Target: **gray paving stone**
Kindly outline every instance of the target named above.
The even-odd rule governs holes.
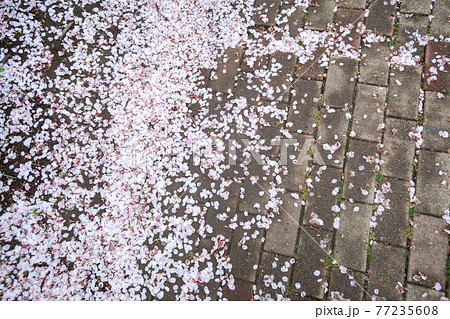
[[[384,110],[386,95],[386,88],[362,84],[357,84],[357,92],[354,111],[354,119],[352,129],[356,134],[356,137],[376,142],[381,142],[382,132],[382,127],[384,115]]]
[[[392,247],[379,243],[373,245],[370,266],[370,273],[368,283],[368,292],[380,297],[384,297],[389,301],[403,300],[403,295],[399,293],[396,287],[399,281],[403,285],[405,275],[406,250],[403,248]],[[378,293],[375,293],[376,288]]]
[[[430,7],[431,1],[425,0],[402,0],[400,8],[401,13],[411,13],[428,14],[431,12]]]
[[[354,301],[359,301],[363,299],[365,279],[363,273],[353,272],[348,269],[347,273],[342,273],[339,268],[333,268],[331,272],[331,278],[329,290],[330,292],[330,297],[334,293],[338,293],[345,298]]]
[[[306,172],[308,161],[298,162],[297,161],[302,153],[303,158],[309,158],[308,151],[308,145],[304,143],[312,144],[312,138],[301,134],[293,134],[292,141],[296,144],[286,146],[287,154],[287,161],[286,165],[281,165],[281,174],[282,182],[281,186],[288,190],[296,192],[302,192],[303,188],[303,184],[305,180]],[[294,159],[293,160],[289,157],[293,155]],[[310,140],[307,143],[307,137]]]
[[[375,239],[378,241],[387,243],[398,246],[406,247],[407,231],[409,223],[409,217],[410,197],[408,188],[410,187],[410,182],[387,177],[384,177],[381,181],[382,184],[389,183],[391,191],[384,194],[386,200],[389,200],[389,205],[390,209],[385,209],[381,215],[377,216],[377,225],[375,228]]]
[[[305,27],[307,29],[321,30],[322,31],[326,30],[328,25],[332,23],[333,15],[333,11],[337,3],[333,0],[321,0],[312,5],[309,6],[308,9],[307,19]]]
[[[446,92],[449,90],[450,76],[450,67],[449,63],[444,62],[445,57],[450,51],[450,43],[445,41],[429,40],[425,56],[425,71],[424,89],[426,90],[442,92]]]
[[[355,8],[364,9],[366,5],[366,0],[343,0],[339,2],[339,5],[342,6],[351,8]]]
[[[362,47],[362,57],[360,69],[360,82],[376,85],[388,86],[389,66],[389,62],[390,50],[388,42],[380,42],[376,43],[367,44]]]
[[[299,62],[297,65],[297,68],[295,72],[295,76],[306,79],[321,80],[323,79],[325,71],[325,66],[327,65],[326,58],[325,48],[319,47],[313,54],[313,59],[307,61],[303,64]]]
[[[291,193],[285,193],[279,196],[282,201],[280,212],[272,219],[272,223],[270,227],[266,232],[266,238],[264,248],[267,251],[282,254],[288,256],[292,256],[294,252],[300,219],[301,205],[301,198],[297,199],[291,196]]]
[[[318,81],[313,81],[303,80],[299,79],[293,86],[295,94],[292,94],[291,104],[287,121],[293,123],[292,127],[290,127],[290,131],[293,132],[313,134],[314,129],[313,125],[315,121],[315,116],[318,108],[318,104],[322,82]],[[297,131],[301,129],[301,132]]]
[[[209,207],[206,212],[205,219],[205,225],[211,225],[212,229],[207,228],[206,233],[211,236],[223,235],[226,238],[231,238],[232,231],[229,227],[229,223],[230,223],[229,219],[223,220],[219,219],[218,215],[225,213],[229,216],[233,216],[236,211],[235,210],[227,212],[227,209],[220,205],[220,210],[217,210],[213,207]]]
[[[296,7],[296,10],[288,16],[287,14],[288,10],[290,11],[292,7],[292,4],[282,4],[281,9],[281,13],[283,17],[287,17],[288,21],[280,24],[280,28],[288,31],[288,35],[294,38],[300,34],[299,29],[303,27],[303,25],[306,13],[304,11],[303,7]],[[280,40],[283,34],[280,32],[276,32],[275,37]]]
[[[350,107],[352,102],[354,88],[356,80],[357,61],[350,58],[332,58],[330,61],[325,88],[324,97],[324,103],[330,107],[339,108]]]
[[[371,205],[361,204],[353,204],[349,202],[344,202],[346,207],[340,211],[340,228],[336,231],[335,250],[334,257],[338,265],[344,266],[351,269],[365,272],[366,268],[367,252],[369,241],[370,222],[372,214],[372,209]]]
[[[420,201],[416,206],[417,211],[440,217],[444,216],[444,211],[450,208],[450,177],[450,154],[436,153],[434,152],[424,151],[419,156],[419,166],[417,178],[417,191],[416,195]]]
[[[235,98],[238,98],[242,97],[246,98],[248,105],[255,105],[261,100],[263,91],[261,88],[261,86],[263,79],[255,77],[253,72],[239,72],[237,75],[237,79],[235,84],[234,95]]]
[[[429,289],[425,287],[420,286],[411,284],[407,284],[406,299],[408,301],[440,301],[442,297],[444,297],[445,296],[443,292],[439,292],[433,289]]]
[[[236,278],[235,279],[234,288],[236,289],[232,290],[226,284],[223,290],[223,297],[227,299],[229,301],[249,301],[253,299],[253,289],[254,283]]]
[[[450,36],[450,23],[448,23],[448,18],[450,14],[450,0],[436,0],[434,3],[433,16],[431,30],[431,35],[437,38],[440,36],[446,37]]]
[[[345,110],[339,109],[333,109],[327,110],[322,107],[317,140],[318,142],[318,149],[326,165],[330,165],[339,167],[343,167],[343,162],[345,154],[345,147],[347,140],[347,131],[349,123],[349,119],[347,119]]]
[[[319,166],[315,165],[311,174],[312,183],[310,184],[314,187],[308,189],[308,195],[306,201],[305,214],[302,222],[306,225],[318,226],[315,224],[310,222],[312,214],[316,214],[319,219],[323,221],[323,229],[333,231],[333,224],[336,213],[332,212],[332,208],[337,202],[337,192],[339,189],[339,183],[341,176],[341,171],[342,170],[330,167],[323,169]]]
[[[424,121],[424,128],[423,135],[424,141],[423,145],[425,148],[443,152],[450,152],[450,142],[448,135],[450,131],[449,112],[449,107],[450,99],[447,94],[443,94],[441,98],[439,98],[437,93],[427,91],[425,94]],[[442,135],[446,134],[446,138]]]
[[[347,199],[352,200],[373,204],[376,171],[376,163],[374,162],[377,157],[377,153],[379,152],[377,144],[368,142],[351,139],[349,145],[349,150],[347,154],[348,158],[344,174],[345,175],[344,182],[343,197]]]
[[[218,58],[218,65],[217,70],[213,71],[211,74],[210,86],[213,90],[223,92],[227,92],[233,88],[237,71],[243,51],[243,48],[239,47],[234,48],[229,48],[225,50],[224,55]]]
[[[408,273],[408,281],[412,283],[419,283],[412,278],[420,272],[429,278],[426,282],[420,282],[421,286],[423,284],[432,286],[435,282],[439,282],[443,287],[446,279],[446,269],[448,242],[448,236],[445,230],[447,226],[446,222],[442,218],[438,218],[420,214],[416,214],[414,218],[414,227],[412,240],[410,249],[411,255],[409,262]]]
[[[384,137],[384,147],[382,151],[382,159],[384,162],[381,166],[381,170],[382,174],[394,177],[397,177],[405,179],[412,179],[413,169],[413,163],[415,151],[415,141],[409,137],[409,133],[414,131],[416,126],[417,126],[415,122],[390,118],[386,118],[386,125]]]
[[[277,295],[284,296],[287,288],[289,284],[289,280],[292,269],[292,265],[290,262],[290,258],[265,252],[262,255],[256,287],[256,294],[260,296],[265,300],[277,300]],[[272,286],[273,285],[277,285],[275,290]],[[278,286],[281,282],[281,287]]]
[[[276,22],[275,19],[279,12],[281,1],[279,0],[255,0],[254,7],[260,10],[255,10],[253,17],[253,21],[254,21],[256,25],[274,26]]]
[[[362,24],[364,19],[364,10],[346,9],[338,9],[337,14],[337,26],[338,36],[349,49],[358,50],[360,45],[361,39],[361,34],[356,30],[359,29],[358,25]]]
[[[262,230],[255,225],[257,224],[250,224],[250,229],[243,229],[242,226],[237,228],[234,232],[231,245],[230,260],[233,266],[231,273],[236,278],[253,282],[255,282],[257,270],[253,267],[258,264],[260,259],[260,254],[262,247]],[[251,215],[245,218],[244,217],[238,218],[244,222],[248,222],[252,219]]]
[[[242,71],[252,72],[269,69],[268,68],[269,56],[267,55],[257,56],[259,57],[248,56],[244,54],[244,56],[241,62],[240,66]]]
[[[424,16],[414,15],[401,14],[399,20],[399,29],[397,38],[396,43],[396,48],[403,46],[410,41],[414,41],[413,47],[417,50],[413,54],[413,56],[421,58],[420,57],[424,52],[424,46],[420,45],[418,40],[412,35],[417,32],[422,36],[426,35],[428,23],[428,18]]]
[[[422,67],[406,66],[405,65],[404,70],[398,69],[392,69],[389,86],[389,95],[387,111],[387,115],[390,116],[400,117],[408,119],[416,120],[418,112]]]
[[[394,17],[396,10],[396,3],[392,4],[391,5],[391,1],[376,1],[371,3],[370,11],[369,15],[366,19],[366,23],[367,29],[379,34],[387,36],[391,36],[393,32]]]
[[[297,58],[294,54],[282,52],[277,51],[273,54],[270,61],[271,63],[271,70],[277,69],[276,70],[277,75],[273,76],[270,80],[270,84],[274,89],[274,95],[275,99],[283,101],[288,103],[289,97],[289,88],[291,84],[293,79],[292,75],[294,71]]]
[[[311,229],[307,229],[303,228],[301,232],[300,237],[298,255],[294,270],[293,276],[294,290],[300,292],[305,292],[307,296],[323,299],[324,294],[324,285],[326,281],[327,264],[329,255],[328,254],[331,248],[332,234],[323,230],[321,232]],[[295,289],[295,283],[301,283],[301,289]]]
[[[271,177],[259,175],[251,175],[259,178],[256,183],[253,182],[250,177],[247,177],[244,183],[244,190],[245,188],[244,196],[241,200],[239,204],[239,211],[246,211],[252,214],[259,214],[266,215],[268,212],[266,205],[270,200],[270,196],[268,191],[272,187],[270,183],[272,179]]]

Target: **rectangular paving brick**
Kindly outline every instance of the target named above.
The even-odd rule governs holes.
[[[316,226],[318,225],[310,222],[312,214],[314,215],[323,222],[323,229],[333,231],[333,224],[336,213],[332,212],[332,208],[337,202],[337,193],[339,189],[339,183],[341,176],[341,170],[327,166],[325,170],[315,165],[311,174],[311,183],[312,187],[309,188],[306,201],[305,214],[302,222],[306,225],[311,225]]]
[[[225,298],[229,301],[251,301],[253,298],[253,289],[254,283],[236,278],[235,277],[234,290],[232,290],[227,286],[229,285],[225,285],[223,291],[223,297]]]
[[[254,7],[256,9],[253,15],[253,20],[257,26],[258,25],[272,26],[276,23],[275,19],[279,12],[281,0],[255,0]]]
[[[343,39],[342,40],[349,49],[358,50],[360,45],[361,39],[361,34],[357,30],[362,23],[364,19],[364,10],[348,9],[338,9],[337,14],[337,23],[338,37]]]
[[[406,300],[409,301],[440,301],[442,297],[445,297],[444,293],[436,291],[436,290],[408,283],[406,287],[407,291],[406,292]]]
[[[317,140],[318,144],[318,151],[320,154],[326,165],[330,165],[339,167],[343,167],[343,162],[345,154],[345,147],[347,140],[347,131],[349,123],[349,118],[344,110],[340,109],[329,109],[329,111],[322,107]]]
[[[428,44],[425,57],[425,73],[424,90],[430,90],[435,91],[444,92],[449,90],[450,76],[450,67],[448,62],[445,62],[446,56],[450,50],[450,43],[442,41],[428,41]]]
[[[356,134],[355,137],[376,142],[381,142],[381,140],[384,116],[384,110],[386,95],[386,88],[362,84],[357,84],[357,92],[354,111],[354,119],[352,129]]]
[[[340,213],[340,228],[336,231],[335,250],[334,257],[338,265],[364,272],[366,271],[367,252],[369,241],[370,222],[372,214],[372,209],[371,205],[361,204],[353,204],[348,201],[344,202],[346,207]]]
[[[450,154],[439,153],[424,151],[419,156],[419,166],[417,178],[417,191],[416,195],[420,201],[416,206],[417,211],[440,217],[444,216],[444,211],[450,208]]]
[[[417,50],[413,54],[414,57],[418,57],[420,60],[420,56],[424,53],[424,46],[420,44],[420,42],[414,35],[414,33],[418,32],[420,36],[425,36],[427,31],[428,21],[428,17],[416,15],[401,14],[399,20],[399,29],[396,44],[397,49],[398,47],[405,46],[407,42],[414,41],[413,47]]]
[[[333,268],[331,272],[331,278],[329,290],[330,294],[328,295],[332,296],[337,293],[342,297],[349,300],[354,301],[358,301],[362,300],[364,292],[364,287],[365,281],[364,274],[348,270],[345,274],[338,268]]]
[[[355,8],[364,9],[366,5],[366,0],[343,0],[339,2],[339,5],[344,7]]]
[[[262,254],[261,262],[259,266],[259,270],[258,279],[256,285],[256,294],[263,298],[263,300],[277,300],[277,295],[281,296],[285,294],[289,284],[289,280],[292,269],[292,265],[290,262],[290,258],[266,252]],[[279,285],[281,282],[281,288]]]
[[[389,206],[385,208],[381,215],[378,215],[376,220],[377,224],[375,228],[375,239],[378,241],[387,243],[398,246],[406,247],[407,231],[409,223],[409,217],[410,197],[408,188],[410,187],[410,182],[387,177],[384,177],[381,181],[382,185],[389,183],[390,187],[390,191],[383,194],[385,199],[389,201]],[[378,203],[380,206],[382,203]]]
[[[271,70],[274,71],[276,70],[277,75],[273,76],[270,80],[270,84],[274,89],[274,97],[282,101],[287,102],[289,99],[289,88],[291,84],[293,79],[292,74],[293,74],[297,58],[294,54],[290,53],[280,52],[279,51],[274,53],[271,57],[270,61],[271,65]]]
[[[307,29],[311,29],[325,31],[328,25],[332,23],[333,15],[333,11],[337,3],[333,0],[323,0],[314,4],[314,3],[308,7],[307,18],[305,28]]]
[[[230,48],[226,49],[223,55],[218,58],[218,65],[217,70],[212,71],[211,74],[210,86],[213,90],[223,92],[225,93],[232,89],[234,85],[238,67],[240,63],[241,57],[243,53],[243,48],[239,47],[234,48]]]
[[[300,33],[299,29],[302,29],[306,13],[304,12],[303,7],[296,7],[295,11],[290,13],[290,15],[285,14],[291,11],[292,7],[292,4],[282,4],[281,9],[281,14],[283,14],[283,17],[287,17],[287,21],[283,20],[283,22],[279,25],[282,29],[286,28],[288,32],[288,35],[294,38],[298,36]],[[282,35],[281,31],[276,33],[276,38],[281,40]]]
[[[332,58],[330,61],[325,88],[324,97],[324,103],[330,107],[339,108],[350,107],[352,103],[353,93],[355,85],[355,80],[357,68],[357,60],[350,58]]]
[[[298,194],[294,194],[294,196],[299,198],[294,198],[291,193],[285,193],[280,195],[280,199],[282,200],[281,208],[279,214],[272,219],[272,223],[268,231],[267,229],[264,250],[289,256],[293,255],[295,247],[300,219],[301,207],[301,198]]]
[[[424,120],[424,126],[423,135],[424,141],[423,145],[425,148],[443,152],[448,152],[450,149],[450,142],[448,136],[450,131],[449,110],[450,97],[446,94],[440,95],[434,92],[426,92],[425,95]]]
[[[386,86],[388,85],[389,67],[389,62],[390,50],[388,42],[379,42],[377,43],[365,44],[362,48],[362,57],[360,69],[360,82],[369,84]]]
[[[414,223],[413,236],[410,249],[411,255],[409,262],[408,273],[408,281],[412,283],[429,285],[433,285],[434,282],[445,283],[446,277],[446,269],[448,242],[448,236],[445,230],[447,226],[446,222],[442,218],[438,218],[420,214],[416,214],[414,218]],[[413,277],[420,272],[429,278],[426,282],[416,281]]]
[[[351,139],[349,145],[349,150],[347,154],[348,158],[345,173],[343,195],[344,198],[372,204],[373,202],[376,171],[376,165],[375,161],[379,152],[377,144],[358,140]]]
[[[292,141],[282,141],[286,145],[280,148],[282,153],[284,148],[286,151],[286,155],[287,163],[282,163],[280,176],[282,180],[281,186],[288,190],[298,192],[303,190],[303,184],[305,180],[306,170],[308,163],[308,159],[310,158],[308,150],[309,149],[308,145],[313,145],[312,137],[300,134],[293,134]],[[300,159],[306,159],[303,161],[297,161]]]
[[[387,115],[390,116],[400,117],[408,119],[416,120],[418,112],[422,67],[406,66],[402,69],[392,69],[389,86],[389,95],[387,111]]]
[[[449,0],[436,0],[434,3],[432,25],[430,34],[437,38],[444,38],[450,36],[450,25],[448,22],[448,18],[450,14],[450,5]]]
[[[254,266],[258,264],[260,259],[260,254],[262,247],[262,230],[254,224],[250,224],[250,229],[243,229],[242,226],[237,228],[234,232],[231,245],[230,259],[233,267],[231,272],[235,278],[255,282],[256,278],[256,273],[257,271]],[[241,216],[238,221],[249,222],[252,217],[245,217]]]
[[[324,285],[326,282],[326,277],[328,258],[329,257],[328,253],[331,248],[332,234],[323,230],[321,232],[311,229],[302,229],[300,236],[298,255],[294,270],[293,277],[294,290],[300,292],[305,292],[307,296],[323,299],[324,294]],[[300,289],[295,289],[295,283],[300,283],[301,287]]]
[[[244,196],[241,200],[239,204],[239,211],[246,211],[252,214],[259,214],[266,215],[268,212],[265,206],[270,200],[270,196],[268,192],[271,188],[271,177],[264,176],[262,175],[252,175],[246,178],[244,184],[244,190],[245,188]],[[254,177],[258,180],[254,182],[251,177]],[[252,172],[254,173],[254,169]]]
[[[327,64],[326,59],[325,48],[319,47],[313,53],[313,58],[308,60],[300,58],[295,72],[295,76],[298,77],[310,80],[310,79],[317,80],[322,80],[324,76],[325,71],[325,67]]]
[[[376,1],[371,3],[369,16],[366,19],[366,23],[367,29],[379,34],[387,36],[391,36],[393,32],[394,17],[396,10],[396,3],[391,4],[391,1]]]
[[[431,1],[427,0],[402,0],[400,8],[401,13],[410,13],[429,14],[430,12],[430,7]]]
[[[318,109],[318,104],[322,82],[318,81],[301,80],[301,79],[295,82],[291,91],[292,95],[291,104],[287,122],[293,125],[288,129],[292,132],[313,134],[314,129],[313,125],[315,121],[315,116]]]
[[[401,120],[392,118],[387,118],[384,139],[384,147],[382,151],[382,159],[384,162],[381,166],[381,170],[382,174],[394,177],[397,177],[405,179],[412,179],[413,169],[413,163],[415,151],[415,141],[409,137],[409,133],[415,131],[416,123],[412,121]]]
[[[398,301],[403,299],[403,295],[396,289],[398,281],[403,284],[405,276],[405,272],[406,252],[405,248],[400,248],[388,246],[380,243],[375,243],[372,247],[372,251],[370,265],[370,273],[368,283],[368,291],[370,294],[385,298],[389,301]]]

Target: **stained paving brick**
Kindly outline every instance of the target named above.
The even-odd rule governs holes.
[[[448,18],[450,14],[450,5],[449,0],[435,0],[434,4],[432,24],[430,32],[431,35],[437,38],[450,36],[450,25],[448,22]]]
[[[400,12],[405,13],[410,13],[429,14],[430,12],[430,7],[431,1],[425,0],[402,0],[400,7]]]
[[[408,301],[440,301],[442,297],[445,297],[444,293],[436,291],[436,290],[412,284],[407,284],[406,299]]]
[[[250,224],[245,229],[238,227],[234,232],[231,244],[231,248],[230,259],[233,266],[231,273],[235,277],[244,280],[255,282],[257,270],[253,267],[258,264],[260,259],[260,254],[262,247],[262,230],[258,228],[254,223],[251,222],[253,218],[251,215],[247,217],[239,217],[240,222]]]
[[[418,15],[414,15],[402,14],[399,19],[399,30],[396,42],[397,48],[404,46],[409,42],[414,41],[412,46],[416,51],[412,54],[419,59],[424,52],[424,46],[420,42],[418,37],[413,34],[417,33],[421,36],[425,36],[427,31],[428,21],[428,17]]]
[[[360,82],[376,85],[388,86],[389,66],[389,60],[390,50],[388,42],[379,42],[375,43],[367,44],[362,47],[362,57],[360,69]]]
[[[415,141],[409,137],[409,133],[414,131],[416,126],[417,126],[415,122],[390,118],[386,118],[386,125],[384,137],[384,147],[382,151],[382,158],[383,162],[381,172],[385,175],[407,179],[412,179],[413,171],[413,163],[415,151]]]
[[[300,134],[293,134],[291,141],[291,144],[284,140],[285,146],[281,150],[281,154],[285,148],[286,152],[286,157],[287,163],[281,163],[281,174],[282,182],[281,186],[288,190],[298,192],[303,190],[303,184],[305,180],[306,172],[309,156],[309,145],[313,144],[311,137]],[[292,154],[293,159],[289,158]]]
[[[286,102],[289,100],[289,92],[288,90],[292,82],[293,77],[292,76],[295,66],[297,58],[294,54],[290,53],[286,53],[278,51],[271,56],[271,69],[272,71],[276,70],[276,75],[271,78],[270,84],[274,89],[274,97],[279,100]]]
[[[450,154],[436,153],[435,152],[423,151],[419,157],[419,166],[417,178],[417,191],[416,195],[420,201],[416,206],[417,211],[440,217],[444,216],[444,211],[450,208],[450,185],[449,187],[450,180],[449,176],[450,172]]]
[[[381,180],[381,184],[390,184],[390,191],[383,194],[385,199],[389,201],[389,206],[376,218],[377,225],[375,228],[375,240],[398,246],[406,247],[407,231],[409,223],[410,194],[408,189],[411,186],[409,182],[392,178],[386,177]]]
[[[403,248],[392,247],[381,243],[372,245],[372,251],[370,265],[370,273],[368,283],[368,292],[371,294],[386,298],[386,300],[390,301],[403,300],[403,295],[399,293],[398,289],[396,288],[398,283],[403,285],[405,274],[406,250]]]
[[[334,258],[339,265],[355,270],[362,271],[366,271],[367,252],[369,241],[369,236],[370,222],[372,214],[372,209],[371,205],[361,204],[353,204],[349,202],[345,202],[345,209],[342,209],[339,216],[340,218],[340,226],[336,233]]]
[[[357,62],[355,59],[347,58],[335,58],[331,59],[327,75],[327,79],[325,87],[324,99],[324,103],[330,107],[339,108],[350,107],[352,102],[357,66]]]
[[[295,72],[295,76],[306,79],[320,80],[323,79],[325,71],[325,67],[327,64],[326,59],[325,48],[318,48],[313,54],[313,58],[304,62],[306,63],[298,63],[297,68]]]
[[[324,285],[326,281],[327,264],[329,255],[328,254],[331,248],[332,237],[332,233],[323,230],[319,231],[307,228],[301,231],[299,245],[298,256],[293,273],[293,277],[292,278],[294,285],[293,289],[297,292],[303,292],[308,296],[322,299],[324,295]],[[300,289],[295,288],[295,283],[299,283],[301,285]]]
[[[321,117],[319,125],[317,143],[318,141],[318,149],[325,164],[339,167],[343,167],[343,162],[345,154],[345,147],[347,140],[347,131],[349,123],[349,118],[346,114],[350,115],[350,113],[340,109],[328,109],[322,108],[321,113]]]
[[[356,137],[376,142],[381,142],[383,124],[385,100],[386,96],[386,88],[362,84],[357,84],[357,92],[354,111],[354,119],[352,129],[356,134]]]
[[[333,268],[331,272],[331,278],[329,290],[330,292],[330,296],[336,293],[345,298],[354,301],[358,301],[362,300],[364,293],[365,276],[361,273],[355,272],[348,270],[344,273],[338,268]]]
[[[430,90],[435,91],[444,92],[448,91],[448,83],[450,83],[450,67],[448,62],[445,62],[446,56],[450,50],[450,43],[442,41],[433,41],[429,40],[427,48],[425,58],[425,78],[428,79],[424,81],[424,90]]]
[[[287,121],[292,123],[290,129],[292,132],[312,134],[314,129],[313,125],[315,121],[315,116],[317,111],[319,98],[320,98],[320,90],[323,83],[319,81],[297,80],[293,87],[294,93],[291,100],[291,106],[289,110],[288,120]]]
[[[268,212],[266,205],[270,200],[270,196],[268,192],[271,188],[271,180],[270,176],[256,175],[258,174],[249,176],[245,181],[243,189],[245,190],[244,194],[245,197],[240,201],[239,206],[239,211],[246,211],[252,214],[259,214],[266,215]]]
[[[361,40],[361,35],[358,31],[364,19],[364,10],[346,9],[338,9],[337,14],[337,25],[338,35],[343,41],[347,47],[356,50],[358,50]]]
[[[248,301],[253,300],[253,289],[254,283],[236,278],[235,279],[234,290],[232,290],[226,285],[223,290],[223,297],[230,301]]]
[[[325,168],[315,165],[311,174],[311,186],[308,190],[308,195],[306,199],[305,215],[302,222],[306,225],[310,225],[317,226],[317,224],[310,222],[313,216],[315,216],[323,222],[322,228],[328,230],[333,230],[333,224],[336,213],[332,211],[333,206],[337,204],[337,194],[339,190],[339,183],[341,175],[341,171],[342,170],[330,167],[325,167]]]
[[[338,4],[341,6],[352,8],[357,8],[361,9],[365,8],[366,4],[366,0],[343,0]]]
[[[276,22],[275,19],[278,13],[280,8],[281,0],[255,0],[254,7],[259,10],[254,11],[253,20],[256,25],[274,26]]]
[[[289,283],[289,280],[292,269],[291,258],[269,253],[264,253],[263,252],[259,269],[258,279],[256,285],[256,293],[265,300],[272,300],[270,299],[278,300],[277,295],[284,296]]]
[[[225,50],[223,56],[219,57],[217,70],[211,72],[211,79],[209,84],[212,89],[216,91],[224,92],[225,93],[232,89],[234,85],[238,67],[240,63],[241,57],[243,53],[243,48],[239,47],[234,48],[229,48]]]
[[[292,256],[294,253],[300,219],[301,207],[301,198],[296,194],[293,195],[297,198],[292,197],[292,193],[285,193],[280,196],[280,198],[283,202],[279,214],[272,219],[272,223],[268,231],[267,229],[264,250],[275,253],[282,254],[288,256]]]
[[[410,250],[411,256],[409,261],[408,274],[408,281],[412,283],[433,286],[435,281],[443,284],[446,279],[446,269],[448,242],[448,236],[445,230],[447,226],[446,222],[442,218],[438,218],[420,214],[416,214],[414,218],[414,227],[412,240]],[[429,277],[425,282],[417,282],[414,276],[420,273]]]
[[[448,135],[450,131],[449,110],[449,104],[450,100],[448,95],[444,94],[444,95],[433,92],[426,92],[425,95],[424,122],[424,128],[423,135],[424,141],[423,146],[428,149],[445,152],[450,151],[450,142],[448,138]]]
[[[281,14],[287,17],[287,21],[282,19],[283,23],[280,24],[280,26],[283,30],[287,29],[288,35],[294,38],[300,34],[300,30],[303,26],[306,13],[304,12],[303,7],[296,7],[295,11],[291,12],[292,6],[289,4],[282,4],[281,9]],[[276,36],[277,39],[280,39],[282,34],[280,31]],[[289,11],[289,16],[288,14]]]
[[[376,169],[376,165],[375,161],[379,152],[377,144],[358,140],[351,139],[349,143],[349,152],[347,153],[348,159],[344,175],[344,182],[343,197],[350,200],[351,199],[357,201],[364,202],[372,204],[373,200],[375,183]]]
[[[367,29],[382,35],[391,36],[393,32],[394,17],[396,10],[396,3],[392,4],[391,1],[376,1],[371,4],[369,16],[366,19],[366,23]]]
[[[421,67],[405,66],[403,70],[399,68],[392,70],[389,82],[389,96],[387,110],[387,115],[390,116],[400,117],[408,119],[416,120],[418,112],[422,69]]]
[[[333,15],[333,11],[337,3],[333,0],[323,0],[318,3],[310,5],[308,9],[307,19],[305,27],[307,29],[321,30],[323,31],[327,29],[328,24],[332,24]]]

